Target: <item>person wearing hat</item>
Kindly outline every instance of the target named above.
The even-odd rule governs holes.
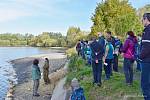
[[[143,92],[144,98],[146,100],[150,100],[150,13],[145,13],[143,16],[143,17],[142,21],[145,28],[144,27],[144,31],[142,35],[141,51],[140,55],[141,63],[141,70],[142,68],[141,75],[141,87]]]

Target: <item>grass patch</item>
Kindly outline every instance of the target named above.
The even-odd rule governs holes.
[[[69,86],[71,81],[75,76],[79,81],[81,86],[83,87],[86,98],[86,100],[124,100],[122,99],[129,100],[143,100],[143,99],[140,88],[140,84],[139,80],[134,80],[133,86],[126,86],[125,82],[125,78],[123,73],[115,73],[114,71],[113,75],[110,80],[104,80],[105,73],[103,71],[102,76],[102,85],[101,87],[93,86],[92,81],[93,80],[92,69],[91,67],[86,65],[85,61],[82,58],[78,57],[76,54],[70,57],[69,69],[69,73],[67,75],[66,85]]]

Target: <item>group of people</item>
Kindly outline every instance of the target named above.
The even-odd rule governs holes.
[[[104,59],[104,69],[106,74],[106,78],[104,79],[108,80],[112,74],[112,70],[115,70],[113,71],[118,72],[118,56],[120,51],[120,47],[122,46],[120,39],[119,40],[117,36],[113,37],[111,32],[107,32],[106,35],[106,39],[101,32],[98,32],[98,35],[99,37],[97,41],[95,36],[92,41],[81,41],[79,40],[76,46],[76,50],[77,50],[79,56],[80,56],[87,61],[87,64],[92,65],[93,70],[94,82],[92,83],[99,85],[100,87],[101,83],[101,79],[102,67],[102,62]]]
[[[34,59],[33,62],[32,69],[32,73],[33,87],[33,96],[37,96],[36,97],[40,96],[38,92],[38,90],[39,86],[41,77],[41,73],[38,63],[39,65],[39,60],[38,59]],[[45,58],[45,62],[43,68],[43,78],[46,85],[50,83],[50,80],[48,76],[49,74],[49,62],[48,58]]]
[[[102,72],[103,67],[104,67],[105,75],[105,79],[108,80],[109,80],[111,75],[113,75],[112,71],[118,72],[118,56],[119,54],[123,55],[124,60],[123,64],[123,68],[125,77],[126,84],[129,86],[132,86],[133,82],[133,65],[136,60],[137,66],[137,70],[141,71],[141,86],[144,98],[146,99],[144,100],[150,100],[150,13],[145,13],[143,16],[142,22],[145,28],[143,33],[142,36],[139,34],[136,36],[133,31],[129,31],[126,33],[127,37],[124,43],[122,44],[120,40],[116,37],[115,36],[113,37],[111,32],[107,31],[104,38],[103,34],[100,32],[98,32],[98,37],[99,35],[98,41],[95,36],[94,38],[93,36],[92,41],[79,41],[76,46],[76,49],[78,53],[82,58],[86,60],[88,64],[92,65],[93,75],[93,84],[99,86],[103,85],[102,84],[101,80]]]

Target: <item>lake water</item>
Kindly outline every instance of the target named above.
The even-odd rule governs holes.
[[[0,100],[4,100],[1,98],[4,98],[8,89],[9,82],[8,81],[8,80],[12,80],[15,81],[16,85],[17,83],[17,79],[15,77],[16,75],[14,70],[13,69],[13,68],[9,62],[10,61],[16,59],[25,57],[34,55],[43,54],[52,53],[56,50],[53,49],[43,48],[25,47],[0,47]]]

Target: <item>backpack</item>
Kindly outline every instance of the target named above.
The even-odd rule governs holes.
[[[80,87],[80,88],[73,91],[71,96],[71,100],[86,100],[84,94],[83,88]]]
[[[134,54],[133,55],[135,60],[138,60],[139,52],[139,46],[137,41],[136,43],[131,39],[130,39],[134,44]]]

